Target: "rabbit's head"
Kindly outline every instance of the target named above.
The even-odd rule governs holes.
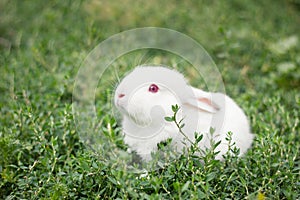
[[[193,88],[189,85],[188,85],[183,75],[176,71],[165,67],[140,66],[137,67],[122,80],[115,92],[115,104],[120,111],[131,119],[135,124],[142,126],[148,126],[151,124],[161,124],[165,116],[171,116],[173,113],[171,106],[177,104],[178,106],[187,105],[192,106],[207,112],[215,112],[217,108],[213,105],[205,92],[201,93],[199,97],[196,97]]]
[[[120,111],[128,116],[135,124],[142,126],[147,126],[154,123],[161,123],[164,117],[172,115],[171,105],[181,105],[182,103],[181,97],[185,95],[187,86],[185,79],[181,74],[173,70],[163,67],[137,67],[128,75],[123,79],[117,88],[115,94],[115,104]]]

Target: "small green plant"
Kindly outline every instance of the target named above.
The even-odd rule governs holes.
[[[184,133],[182,129],[185,125],[185,124],[181,122],[185,119],[183,118],[178,121],[177,116],[179,109],[180,109],[178,105],[176,104],[177,105],[172,105],[173,116],[170,117],[170,116],[165,117],[165,120],[169,122],[174,122],[176,125],[180,133],[181,134],[182,134],[187,141],[191,143],[189,144],[194,144],[194,142]]]
[[[187,148],[188,152],[192,154],[193,155],[198,154],[203,155],[206,153],[211,153],[211,154],[213,158],[220,152],[214,152],[216,148],[220,145],[221,141],[217,141],[217,142],[213,140],[213,136],[215,132],[216,131],[212,128],[210,128],[210,132],[208,133],[204,133],[205,134],[209,134],[210,136],[210,143],[211,149],[205,149],[207,150],[200,148],[199,144],[203,138],[203,133],[202,134],[195,131],[194,134],[194,141],[190,138],[188,136],[185,132],[184,134],[183,128],[185,125],[183,122],[184,118],[183,118],[179,120],[177,118],[178,110],[179,112],[180,108],[176,103],[176,105],[172,105],[173,116],[169,116],[165,117],[165,120],[169,122],[174,122],[176,125],[178,129],[179,133],[183,135],[185,140],[189,142],[190,143],[186,146],[190,148]],[[183,140],[182,142],[185,144],[186,144]],[[231,146],[228,147],[231,148]],[[231,136],[230,139],[231,141]]]

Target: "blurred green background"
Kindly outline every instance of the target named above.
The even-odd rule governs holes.
[[[102,1],[92,0],[78,1],[20,1],[0,0],[0,154],[0,199],[31,199],[92,198],[183,199],[247,198],[298,199],[300,191],[299,162],[300,52],[300,1],[289,0],[242,1],[238,0],[220,1],[206,1],[198,0],[180,1],[176,0],[162,1],[155,0],[143,1],[124,0]],[[91,50],[103,40],[119,32],[134,28],[149,26],[169,28],[186,34],[202,44],[216,63],[223,77],[227,93],[242,106],[250,119],[253,131],[257,136],[252,149],[244,159],[221,163],[212,162],[202,166],[195,165],[192,158],[181,160],[159,172],[154,172],[145,178],[136,178],[135,174],[114,169],[109,161],[100,159],[88,150],[80,140],[74,123],[71,106],[74,83],[80,65]],[[94,133],[104,133],[110,139],[116,149],[123,144],[119,136],[119,125],[110,113],[111,94],[115,86],[117,76],[108,81],[112,86],[98,92],[96,105],[99,121],[98,128]],[[125,58],[118,61],[115,65],[125,70],[127,65],[137,63],[143,54],[137,54],[137,61],[131,61]],[[156,54],[148,58],[156,62],[164,59],[163,55]],[[190,73],[189,79],[193,83],[198,83],[197,78]],[[107,144],[103,150],[113,147]],[[121,77],[124,71],[119,71]]]

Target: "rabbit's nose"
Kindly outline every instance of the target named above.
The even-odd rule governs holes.
[[[121,98],[125,96],[125,94],[119,94],[118,97]]]

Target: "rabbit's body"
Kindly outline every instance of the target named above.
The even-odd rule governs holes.
[[[164,119],[167,116],[172,116],[173,112],[171,106],[177,104],[180,108],[177,117],[178,120],[183,119],[184,126],[183,131],[188,136],[190,140],[194,141],[194,133],[198,132],[203,135],[203,139],[199,144],[200,149],[209,148],[210,144],[210,136],[209,131],[211,127],[216,130],[212,138],[216,141],[222,141],[216,150],[220,152],[216,158],[221,159],[228,149],[228,141],[224,139],[229,131],[233,132],[232,140],[240,150],[241,156],[251,146],[253,138],[253,134],[251,134],[249,123],[246,116],[242,110],[232,99],[225,95],[220,93],[209,93],[189,86],[182,75],[175,71],[164,67],[138,67],[124,78],[116,90],[115,99],[115,103],[124,115],[122,125],[125,143],[133,150],[137,152],[143,159],[147,160],[151,159],[151,152],[157,150],[157,144],[169,138],[172,138],[172,144],[180,151],[184,146],[183,141],[184,137],[180,132],[174,122],[169,122]],[[184,142],[188,145],[188,141]]]
[[[203,147],[208,148],[210,147],[210,134],[208,134],[210,131],[210,127],[215,129],[213,136],[214,141],[222,141],[220,145],[217,147],[216,151],[221,151],[217,156],[218,159],[221,159],[224,154],[228,151],[228,142],[226,139],[228,132],[232,132],[232,141],[235,142],[236,147],[240,148],[240,155],[244,154],[251,145],[253,140],[253,135],[250,131],[250,126],[247,118],[243,111],[231,98],[224,94],[218,93],[210,93],[214,102],[218,105],[222,105],[217,112],[213,113],[205,112],[198,112],[197,132],[204,134],[203,141]],[[195,116],[195,114],[191,114],[196,110],[192,108],[187,108],[187,116]],[[186,132],[189,133],[189,137],[192,137],[194,132],[188,128],[190,126],[187,126]],[[188,117],[186,121],[192,121]],[[185,109],[185,107],[182,108]]]

